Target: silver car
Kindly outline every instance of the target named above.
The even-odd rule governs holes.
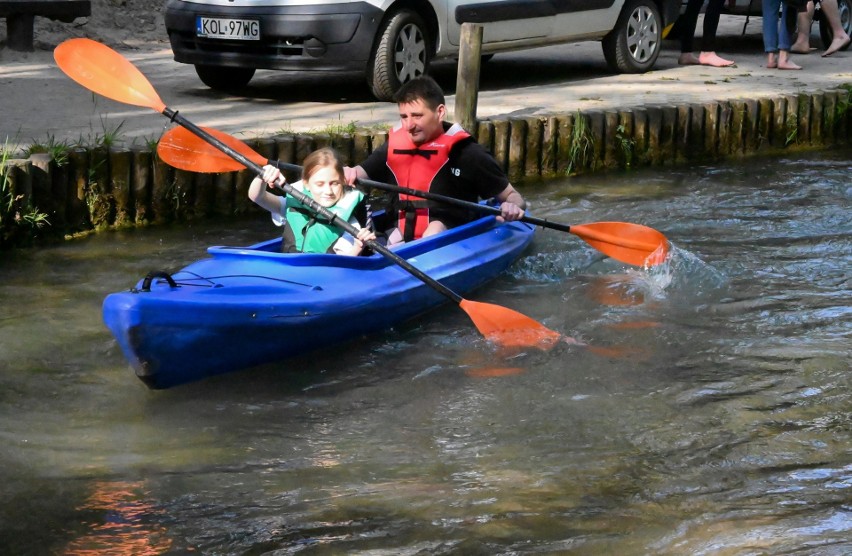
[[[578,41],[601,40],[606,61],[613,70],[624,73],[641,73],[650,70],[658,57],[664,36],[679,14],[680,1],[674,0],[239,0],[167,0],[165,22],[176,61],[194,65],[200,80],[213,89],[232,90],[245,86],[259,68],[266,69],[362,73],[376,98],[388,101],[401,84],[428,71],[431,60],[458,57],[461,22],[479,23],[484,27],[482,55]]]

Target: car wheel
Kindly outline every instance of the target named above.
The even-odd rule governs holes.
[[[841,26],[848,35],[852,36],[852,0],[838,0],[838,6]],[[823,44],[823,48],[828,48],[833,40],[833,31],[824,13],[820,16],[819,26],[820,36]],[[848,44],[841,50],[845,50],[850,46]]]
[[[410,10],[403,9],[390,16],[380,29],[374,49],[373,61],[368,65],[367,78],[368,84],[376,98],[380,100],[390,100],[402,84],[427,72],[432,54],[432,42],[423,19],[416,13]]]
[[[662,36],[662,27],[660,14],[653,0],[630,0],[625,5],[613,30],[605,36],[602,43],[604,55],[607,62],[612,69],[621,73],[644,73],[652,68],[660,52]]]
[[[241,88],[248,84],[255,73],[255,68],[229,67],[204,65],[196,64],[195,69],[198,76],[203,83],[209,87],[216,90],[228,91]]]

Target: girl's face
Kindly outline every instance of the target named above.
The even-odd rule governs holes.
[[[334,205],[343,197],[344,187],[344,178],[336,170],[333,166],[324,166],[315,170],[307,180],[306,186],[312,197],[323,207],[330,207]]]

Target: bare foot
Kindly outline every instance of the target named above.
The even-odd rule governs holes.
[[[774,69],[778,67],[776,54],[774,53],[768,53],[768,55],[766,67],[770,69]]]
[[[788,60],[783,61],[779,61],[777,67],[780,70],[801,70],[802,67]]]
[[[807,54],[816,49],[810,47],[809,41],[807,38],[804,40],[798,40],[794,42],[790,49],[790,53],[791,52],[802,54]]]
[[[681,54],[678,60],[679,65],[700,65],[701,63],[698,57],[697,57],[691,52]]]
[[[852,39],[847,35],[842,37],[836,36],[832,41],[832,42],[826,50],[822,55],[823,57],[827,57],[842,49],[848,45]]]
[[[729,67],[735,65],[734,61],[722,58],[714,52],[701,52],[698,58],[699,62],[703,65],[715,67]]]

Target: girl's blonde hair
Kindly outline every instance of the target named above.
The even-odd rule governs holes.
[[[321,168],[331,166],[337,171],[342,181],[345,180],[345,175],[343,165],[337,152],[333,149],[329,147],[325,147],[316,150],[309,154],[303,161],[302,180],[307,181],[311,175]]]

